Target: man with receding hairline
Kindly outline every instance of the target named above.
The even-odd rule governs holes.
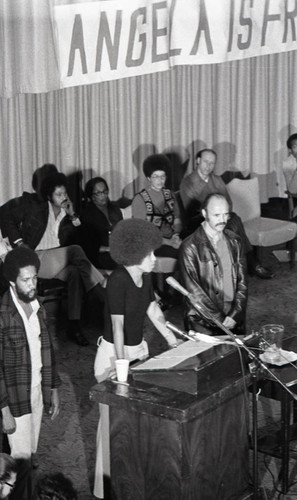
[[[205,220],[192,235],[185,239],[180,248],[180,256],[179,261],[182,281],[185,287],[193,296],[196,303],[202,306],[206,313],[205,315],[198,312],[188,300],[186,303],[186,328],[209,334],[218,333],[213,317],[219,321],[227,328],[237,332],[244,327],[247,298],[247,284],[246,261],[240,239],[233,233],[225,228],[229,218],[230,208],[227,199],[220,193],[208,195],[201,211]]]

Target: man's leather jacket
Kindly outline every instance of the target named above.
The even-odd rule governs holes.
[[[186,238],[180,248],[180,264],[181,276],[184,287],[191,293],[195,303],[202,305],[207,311],[212,316],[221,322],[225,319],[226,315],[223,311],[224,303],[223,276],[221,266],[215,251],[202,226],[200,226],[193,234]],[[228,316],[234,319],[238,325],[244,322],[247,299],[247,280],[246,261],[239,238],[232,232],[225,228],[224,232],[230,251],[232,266],[232,275],[234,287],[234,299]],[[206,319],[193,306],[187,298],[186,309],[186,315],[190,324],[198,322],[202,325],[213,327],[216,324]]]

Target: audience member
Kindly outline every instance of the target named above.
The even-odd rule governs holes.
[[[236,330],[244,326],[245,313],[247,301],[247,289],[246,260],[242,248],[241,240],[233,233],[226,228],[230,210],[228,201],[221,193],[209,195],[205,200],[202,211],[205,220],[192,235],[185,239],[180,248],[180,268],[182,280],[185,287],[192,295],[195,301],[205,309],[205,315],[197,311],[189,301],[186,302],[186,327],[190,329],[211,334],[217,333],[216,325],[212,318],[220,321],[227,329]]]
[[[11,208],[7,214],[6,227],[9,240],[12,247],[26,245],[36,250],[41,262],[39,276],[46,279],[57,278],[68,283],[68,334],[71,339],[80,345],[87,345],[89,341],[82,335],[80,321],[83,289],[82,283],[86,292],[90,292],[97,301],[104,301],[104,292],[102,288],[105,284],[105,279],[102,275],[91,263],[80,246],[74,244],[77,239],[76,232],[81,224],[79,218],[74,211],[72,203],[67,194],[66,183],[66,177],[60,173],[53,173],[45,178],[41,187],[42,201],[36,200],[36,195],[25,192],[21,197],[9,202]]]
[[[104,334],[99,340],[94,369],[97,382],[100,382],[107,378],[115,366],[115,360],[121,358],[132,360],[137,359],[144,359],[148,354],[148,347],[146,342],[143,338],[143,327],[146,314],[157,329],[166,340],[169,346],[173,347],[178,344],[175,335],[166,327],[164,315],[156,302],[150,275],[156,260],[154,252],[162,243],[161,234],[157,227],[149,222],[138,219],[127,219],[119,222],[112,233],[110,239],[110,250],[112,258],[120,265],[109,277],[107,285],[107,295],[108,317]],[[109,477],[109,443],[108,422],[108,406],[100,404],[100,417],[97,435],[97,451],[94,495],[100,498],[104,498],[103,483],[103,474]]]
[[[49,331],[47,327],[45,310],[36,298],[37,292],[37,275],[40,265],[39,259],[34,251],[26,247],[21,246],[8,253],[4,262],[3,273],[10,285],[8,290],[4,294],[0,308],[0,394],[3,432],[7,434],[12,457],[34,461],[37,448],[43,411],[43,406],[51,416],[52,420],[56,418],[59,412],[58,386],[60,382],[56,369],[54,352]]]
[[[155,255],[159,257],[168,257],[178,259],[178,249],[181,243],[180,234],[182,227],[179,206],[173,192],[165,187],[166,179],[170,171],[171,166],[168,158],[163,154],[154,154],[145,159],[143,165],[143,171],[149,184],[147,188],[143,190],[135,196],[132,202],[132,217],[149,221],[159,228],[162,236],[162,244],[160,248],[156,250]],[[154,287],[160,298],[160,304],[162,309],[166,309],[172,301],[171,290],[167,287],[164,273],[154,273]]]
[[[39,477],[36,483],[32,500],[77,500],[78,496],[76,491],[71,481],[62,473],[58,472],[59,473],[51,473],[45,474]]]
[[[196,156],[196,162],[197,168],[189,175],[184,178],[180,187],[180,195],[190,223],[190,233],[196,229],[203,219],[201,212],[201,207],[208,195],[214,193],[221,193],[227,200],[231,208],[233,206],[225,184],[221,178],[213,173],[216,163],[217,153],[210,149],[205,149],[198,152]],[[271,271],[262,266],[254,256],[254,250],[245,232],[241,219],[232,210],[226,227],[231,230],[241,238],[244,251],[247,258],[248,268],[249,272],[263,279],[271,279],[274,275]]]
[[[15,486],[16,481],[17,477],[17,463],[15,459],[5,453],[0,453],[0,499],[4,499],[9,497]]]
[[[173,192],[165,187],[166,178],[170,169],[170,161],[164,154],[155,154],[146,158],[143,164],[143,171],[148,181],[149,186],[136,195],[132,202],[132,217],[146,220],[153,223],[161,232],[162,238],[162,246],[154,253],[158,256],[164,256],[177,258],[178,254],[178,249],[181,243],[180,237],[181,227],[180,211]]]
[[[87,182],[85,189],[85,195],[88,200],[87,204],[81,215],[82,227],[83,227],[81,245],[85,251],[87,256],[94,265],[98,268],[110,270],[115,268],[116,264],[112,259],[110,255],[109,244],[109,238],[112,230],[119,221],[123,218],[122,213],[119,207],[116,203],[109,200],[109,188],[106,180],[101,177],[95,177]]]

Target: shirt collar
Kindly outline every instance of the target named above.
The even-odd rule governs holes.
[[[52,204],[49,200],[48,202],[49,208],[49,216],[55,220],[58,221],[60,221],[65,217],[66,213],[65,209],[61,207],[60,211],[56,219],[55,218],[54,210],[53,209]]]
[[[209,181],[209,175],[207,179],[204,179],[201,175],[198,169],[198,167],[196,171],[199,177],[200,177],[203,182],[208,183]]]

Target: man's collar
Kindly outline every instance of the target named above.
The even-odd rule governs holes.
[[[208,179],[203,178],[198,168],[198,166],[196,170],[196,171],[198,175],[204,182],[208,183],[209,179],[209,175],[207,178]]]
[[[19,306],[23,308],[22,303],[18,298],[14,291],[12,286],[10,284],[10,291],[12,299],[18,309]],[[40,305],[37,299],[34,299],[34,300],[30,302],[30,304],[32,308],[32,312],[36,313],[40,307]]]
[[[57,220],[59,217],[59,221],[60,220],[65,217],[66,213],[65,209],[61,207],[57,217]],[[49,212],[50,214],[56,218],[55,215],[52,203],[48,200]]]

